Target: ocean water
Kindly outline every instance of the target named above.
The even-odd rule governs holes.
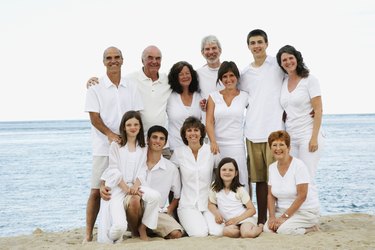
[[[60,231],[85,226],[85,209],[90,187],[91,159],[90,124],[86,119],[75,121],[42,121],[20,122],[0,122],[0,236],[13,236],[32,233],[35,228],[40,228],[45,231]],[[317,184],[319,188],[322,215],[345,213],[364,213],[375,214],[375,149],[375,114],[367,115],[324,115],[323,120],[323,126],[326,136],[325,151],[319,166],[317,176]]]

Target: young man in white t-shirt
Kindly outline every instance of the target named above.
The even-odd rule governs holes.
[[[258,224],[264,224],[267,218],[267,194],[268,166],[274,161],[267,143],[267,139],[270,133],[283,128],[282,119],[282,109],[280,103],[280,93],[284,74],[278,65],[276,59],[267,55],[266,50],[268,46],[268,36],[263,30],[257,29],[251,31],[247,37],[247,41],[248,47],[252,54],[254,61],[250,64],[241,72],[240,89],[249,93],[249,106],[247,110],[246,116],[244,133],[246,138],[247,152],[248,152],[249,184],[256,182],[256,191],[258,214]]]

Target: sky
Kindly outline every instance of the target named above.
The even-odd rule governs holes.
[[[165,0],[156,1],[148,0],[127,1],[119,0],[2,0],[0,4],[0,56],[1,83],[0,100],[0,121],[57,120],[88,119],[88,114],[83,111],[88,77],[105,75],[105,68],[102,62],[103,51],[110,46],[116,46],[122,50],[124,58],[123,73],[126,74],[141,69],[141,52],[149,45],[156,45],[161,49],[163,57],[161,71],[167,73],[174,63],[182,60],[190,62],[196,69],[204,65],[205,61],[200,52],[200,42],[204,36],[212,34],[218,37],[222,46],[221,61],[228,60],[235,61],[240,69],[252,62],[252,56],[246,44],[246,37],[249,31],[259,28],[266,31],[269,39],[268,54],[275,56],[279,48],[287,44],[292,45],[303,54],[305,63],[313,75],[319,79],[321,85],[324,114],[348,114],[375,113],[374,89],[375,53],[375,3],[371,0],[318,0],[312,1],[290,0],[274,0],[264,1],[242,0],[229,1],[221,0],[191,0],[187,1]]]

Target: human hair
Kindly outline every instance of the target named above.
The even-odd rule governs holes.
[[[108,50],[112,49],[116,49],[120,54],[122,60],[123,58],[121,50],[116,47],[112,46],[111,46],[109,47],[108,48],[104,50],[103,55],[103,60],[107,59],[106,58],[106,57]]]
[[[127,135],[125,129],[125,125],[128,120],[132,118],[134,118],[138,120],[140,125],[140,128],[138,133],[136,137],[136,141],[140,147],[145,147],[145,142],[143,125],[141,117],[139,112],[131,110],[132,111],[129,111],[124,114],[120,123],[119,129],[120,133],[121,140],[120,145],[122,147],[126,145],[127,141]]]
[[[156,132],[160,132],[164,134],[165,138],[165,143],[167,142],[168,138],[168,133],[167,128],[166,130],[163,126],[157,125],[153,125],[155,126],[150,127],[148,131],[147,132],[147,139],[150,139],[152,134]]]
[[[183,141],[185,145],[188,145],[188,142],[186,138],[186,130],[190,128],[197,128],[200,130],[201,136],[200,141],[200,145],[203,145],[204,139],[206,135],[206,132],[204,124],[197,118],[193,116],[188,116],[190,117],[186,118],[180,130],[180,134]]]
[[[191,64],[185,61],[179,61],[172,66],[168,75],[168,82],[173,92],[176,92],[180,94],[184,91],[179,81],[179,74],[185,66],[189,69],[191,76],[191,82],[188,88],[190,93],[194,93],[194,92],[198,91],[199,87],[198,78],[197,72],[196,72]]]
[[[272,144],[275,140],[279,140],[284,141],[287,147],[290,148],[290,135],[284,130],[279,130],[271,133],[268,138],[268,142],[270,149]]]
[[[229,72],[232,72],[236,77],[238,81],[240,78],[240,74],[237,65],[232,61],[224,61],[220,66],[219,71],[218,69],[218,74],[217,83],[219,83],[219,80],[222,80],[223,75]]]
[[[305,78],[309,76],[309,69],[305,66],[301,52],[296,50],[293,46],[289,45],[286,45],[279,49],[279,50],[276,56],[278,64],[282,70],[286,73],[287,73],[285,69],[282,66],[281,57],[283,53],[291,54],[292,55],[296,57],[297,63],[296,71],[297,75],[303,78]]]
[[[238,165],[235,159],[228,157],[224,157],[226,158],[221,159],[216,170],[215,177],[215,179],[212,185],[213,190],[217,192],[218,192],[224,188],[225,186],[220,174],[220,171],[223,166],[228,163],[232,163],[234,166],[237,173],[233,179],[230,185],[230,190],[234,192],[236,192],[238,187],[244,186],[244,185],[240,183],[239,176],[239,170]]]
[[[203,53],[205,45],[208,44],[215,43],[218,47],[220,51],[222,50],[220,41],[219,41],[217,37],[213,35],[210,35],[206,36],[202,39],[201,44],[201,52]]]
[[[259,36],[263,37],[266,44],[267,42],[268,44],[268,37],[265,31],[264,31],[260,29],[255,29],[251,31],[250,31],[248,35],[247,36],[247,43],[249,46],[249,41],[250,37]]]

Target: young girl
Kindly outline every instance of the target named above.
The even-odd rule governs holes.
[[[233,158],[225,157],[220,162],[216,173],[216,177],[209,194],[209,203],[208,207],[214,216],[217,224],[221,224],[223,227],[223,235],[229,237],[236,238],[240,237],[245,238],[255,238],[262,232],[263,224],[257,226],[256,219],[252,217],[256,212],[255,208],[251,201],[250,196],[243,186],[239,181],[239,175],[238,166],[236,162]]]
[[[104,183],[105,187],[111,191],[110,200],[106,201],[101,199],[100,218],[98,229],[98,242],[105,243],[114,243],[121,240],[124,232],[126,231],[129,222],[130,226],[137,226],[141,217],[140,206],[140,196],[133,190],[132,186],[136,179],[138,171],[141,165],[145,160],[146,155],[145,150],[145,141],[142,121],[139,112],[133,111],[128,111],[123,116],[120,125],[120,129],[121,143],[112,142],[109,154],[109,165],[100,178]],[[124,208],[124,200],[126,205],[126,214]],[[125,218],[128,213],[129,219]]]

